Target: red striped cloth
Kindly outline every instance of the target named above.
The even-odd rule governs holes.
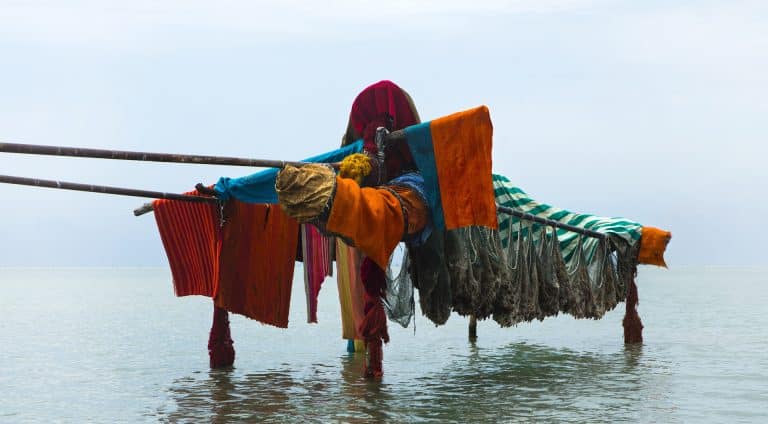
[[[172,273],[174,289],[177,296],[198,295],[213,297],[216,306],[274,326],[287,327],[298,233],[298,225],[295,220],[288,217],[276,205],[246,204],[230,199],[225,208],[226,225],[221,229],[217,205],[176,201],[158,200],[153,203],[156,220]]]
[[[154,214],[163,245],[171,268],[174,289],[176,296],[199,295],[213,297],[218,282],[220,241],[218,212],[216,205],[159,199],[153,202]],[[185,194],[192,195],[200,195],[196,190]]]

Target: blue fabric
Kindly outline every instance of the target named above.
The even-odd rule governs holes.
[[[275,183],[278,170],[273,168],[252,174],[244,177],[237,178],[221,177],[214,187],[217,197],[221,200],[227,200],[232,197],[242,202],[249,203],[274,204],[278,203],[277,195],[275,189]],[[361,152],[363,147],[363,139],[341,148],[306,159],[306,162],[324,163],[341,161],[348,155]]]
[[[415,172],[411,172],[402,175],[388,182],[386,185],[406,187],[417,192],[420,198],[427,204],[427,193],[425,185],[425,181],[421,174]],[[430,218],[430,221],[426,223],[424,228],[417,234],[415,234],[407,241],[417,246],[425,242],[432,232],[433,227]]]
[[[430,126],[430,121],[405,128],[407,142],[414,160],[424,180],[424,186],[426,200],[431,212],[433,228],[439,231],[444,231],[445,224],[439,186],[438,177],[432,142]]]

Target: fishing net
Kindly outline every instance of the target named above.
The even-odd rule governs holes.
[[[389,320],[396,322],[404,327],[408,327],[415,310],[414,291],[413,284],[408,271],[409,261],[408,249],[406,246],[400,259],[396,260],[394,254],[390,259],[389,265],[386,272],[386,277],[387,289],[384,299],[384,306]],[[395,266],[396,274],[393,270],[393,265]]]

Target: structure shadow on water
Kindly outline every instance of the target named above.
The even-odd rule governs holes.
[[[171,405],[158,411],[159,419],[173,421],[229,421],[238,420],[267,422],[318,421],[368,422],[372,421],[413,422],[496,422],[500,420],[533,419],[539,421],[588,420],[592,421],[655,420],[674,421],[674,408],[669,401],[669,364],[645,358],[642,346],[633,346],[612,354],[585,353],[520,343],[484,350],[471,344],[465,355],[459,355],[440,370],[427,371],[418,376],[398,377],[396,364],[391,364],[383,381],[375,382],[362,378],[363,358],[359,354],[342,356],[338,365],[315,364],[304,369],[268,370],[256,373],[241,373],[238,369],[216,370],[175,381],[169,389]],[[424,355],[440,354],[427,350]]]

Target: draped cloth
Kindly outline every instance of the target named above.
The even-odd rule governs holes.
[[[342,331],[342,338],[350,340],[362,340],[363,336],[359,330],[364,317],[363,287],[360,274],[360,268],[362,261],[362,256],[358,250],[350,246],[340,239],[336,239],[336,248],[337,284],[341,311]]]
[[[287,328],[298,237],[298,225],[295,220],[285,215],[278,205],[251,205],[231,199],[227,204],[224,211],[227,221],[224,226],[220,259],[219,286],[215,298],[216,305],[232,312],[238,313],[266,324]]]
[[[332,276],[332,265],[335,248],[334,238],[323,235],[314,225],[308,224],[301,224],[300,228],[302,243],[302,252],[305,286],[305,290],[307,301],[307,319],[309,323],[317,323],[317,317],[318,297],[322,284],[327,276]]]
[[[427,192],[427,201],[431,212],[433,224],[436,230],[450,230],[470,226],[497,227],[496,209],[491,174],[492,125],[487,107],[482,106],[410,127],[404,130],[406,139],[415,161],[425,181]]]
[[[198,295],[213,297],[216,306],[277,327],[287,327],[291,288],[297,242],[298,228],[296,221],[286,216],[277,206],[263,205],[250,205],[233,200],[228,201],[223,212],[225,220],[224,226],[220,227],[221,219],[217,205],[164,200],[156,200],[153,204],[157,225],[169,262],[173,278],[174,290],[177,296]]]
[[[187,202],[159,199],[153,202],[154,216],[171,269],[175,296],[199,295],[213,297],[218,285],[219,260],[218,262],[221,240],[221,233],[219,225],[219,213],[215,204]],[[184,194],[191,195],[202,195],[195,190]]]
[[[268,204],[277,204],[278,200],[275,188],[276,176],[280,170],[272,168],[243,177],[237,178],[221,177],[214,187],[217,197],[221,200],[226,200],[233,198],[245,203]],[[341,148],[305,159],[304,162],[327,163],[339,162],[348,155],[362,151],[363,141],[359,140]]]
[[[383,189],[369,188],[361,188],[353,179],[336,177],[336,191],[326,227],[328,231],[342,236],[353,241],[355,246],[378,265],[382,269],[386,269],[391,255],[395,247],[404,235],[404,220],[403,211],[398,198],[393,193]]]

